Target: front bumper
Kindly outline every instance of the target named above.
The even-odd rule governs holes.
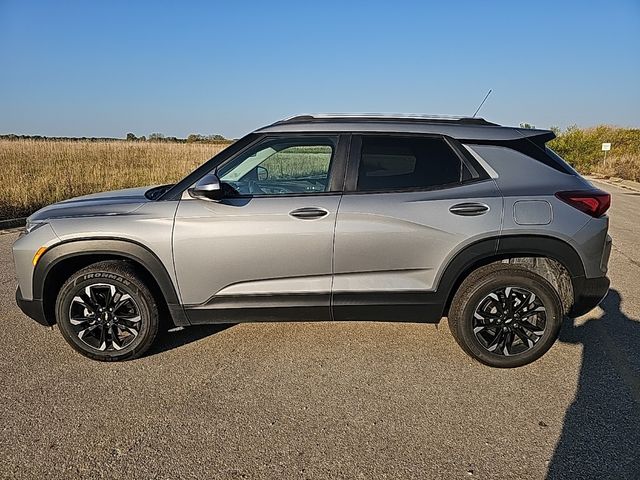
[[[568,315],[574,317],[582,315],[588,312],[599,304],[607,294],[609,289],[610,281],[606,276],[595,278],[576,277],[572,278],[574,291],[574,303]]]
[[[31,300],[27,300],[23,298],[19,286],[16,291],[16,303],[23,313],[42,325],[46,326],[50,326],[54,323],[47,320],[44,310],[42,300],[35,299]]]

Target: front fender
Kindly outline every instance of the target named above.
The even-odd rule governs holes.
[[[80,239],[63,242],[54,246],[45,252],[40,259],[33,273],[32,288],[34,300],[41,301],[45,299],[45,290],[47,286],[47,279],[56,266],[67,260],[84,256],[106,256],[126,258],[136,263],[145,269],[153,278],[157,284],[171,312],[175,323],[179,325],[184,324],[184,317],[177,290],[166,268],[158,257],[146,247],[131,240],[99,238],[101,239]]]

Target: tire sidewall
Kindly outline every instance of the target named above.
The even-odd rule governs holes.
[[[114,361],[133,357],[142,349],[147,349],[147,340],[152,332],[153,317],[150,307],[149,298],[137,284],[136,280],[120,273],[116,273],[105,270],[93,270],[75,273],[63,286],[58,296],[56,304],[56,320],[62,335],[72,347],[84,355],[97,360]],[[121,350],[103,351],[90,347],[79,339],[70,322],[69,313],[72,300],[79,291],[83,291],[85,287],[93,284],[112,284],[132,297],[139,311],[141,318],[141,326],[137,337],[128,345]]]
[[[467,299],[461,311],[457,326],[460,339],[473,357],[488,365],[501,368],[517,367],[530,363],[539,358],[551,347],[557,338],[563,317],[561,301],[555,289],[543,278],[532,272],[526,271],[512,271],[504,269],[500,274],[486,277],[470,289]],[[498,355],[488,351],[480,344],[473,331],[473,316],[481,300],[493,291],[508,286],[523,288],[532,292],[540,299],[546,310],[546,319],[545,332],[532,348],[522,353],[511,356]]]

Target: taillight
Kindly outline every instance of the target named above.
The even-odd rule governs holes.
[[[611,202],[610,194],[598,189],[592,189],[594,190],[568,191],[557,192],[555,196],[566,203],[577,209],[586,213],[591,216],[596,218],[601,216],[609,209]]]

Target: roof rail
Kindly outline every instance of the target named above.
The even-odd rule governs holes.
[[[384,123],[389,122],[410,122],[436,124],[482,125],[487,126],[498,126],[498,124],[489,122],[483,118],[475,117],[453,116],[426,115],[414,114],[357,114],[350,113],[346,114],[305,114],[293,116],[273,123],[272,125],[311,123],[350,122]]]

